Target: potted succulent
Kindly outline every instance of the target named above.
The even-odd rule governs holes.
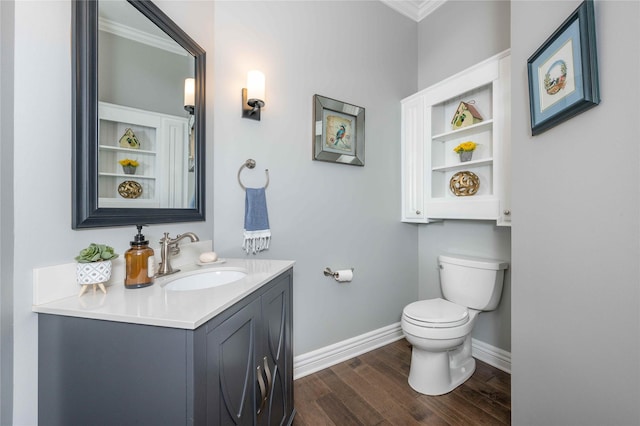
[[[99,284],[101,289],[106,292],[102,284],[110,279],[111,276],[112,264],[111,260],[118,257],[113,248],[108,245],[91,243],[89,246],[81,250],[78,256],[74,257],[77,262],[76,272],[78,284],[83,286],[82,294],[86,289],[86,285],[93,284]]]
[[[466,162],[472,159],[473,152],[476,148],[478,144],[474,142],[470,141],[460,143],[455,149],[454,147],[454,151],[460,155],[460,162]]]
[[[125,159],[119,160],[119,164],[123,167],[123,170],[125,174],[135,174],[136,168],[138,167],[139,163],[138,161],[126,158]]]

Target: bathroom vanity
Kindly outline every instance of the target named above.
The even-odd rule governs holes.
[[[81,297],[71,297],[33,307],[39,314],[39,424],[45,425],[243,425],[290,424],[293,420],[292,295],[292,262],[264,260],[230,260],[220,268],[239,267],[247,271],[246,278],[220,287],[188,291],[168,291],[161,280],[151,287],[131,291],[114,284],[107,294],[96,293]]]

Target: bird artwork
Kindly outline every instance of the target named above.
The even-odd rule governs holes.
[[[334,145],[335,146],[340,142],[342,141],[344,143],[343,139],[345,135],[346,131],[346,129],[344,125],[340,125],[340,126],[336,134]]]
[[[354,131],[352,122],[347,118],[331,114],[326,116],[326,121],[324,125],[326,138],[324,143],[327,149],[340,153],[353,151],[351,145]]]

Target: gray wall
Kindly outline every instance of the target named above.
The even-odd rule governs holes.
[[[537,2],[513,1],[512,8],[513,189],[513,210],[518,213],[513,222],[512,357],[512,420],[514,425],[640,425],[640,262],[639,143],[640,125],[636,119],[625,120],[638,115],[640,60],[640,2],[596,1],[597,42],[602,100],[600,105],[536,137],[530,137],[526,60],[579,5],[580,1]]]
[[[0,2],[0,61],[0,219],[0,424],[5,425],[12,424],[13,388],[13,304],[13,226],[14,218],[13,169],[13,120],[14,114],[13,110],[14,48],[14,2]]]
[[[449,0],[419,23],[418,61],[419,66],[418,83],[419,89],[425,88],[486,59],[510,47],[510,1],[500,0],[491,1],[481,0]]]
[[[215,246],[226,256],[241,256],[244,194],[236,179],[237,170],[248,157],[257,160],[257,168],[241,174],[247,186],[263,186],[265,168],[269,169],[271,182],[266,194],[273,237],[270,250],[257,257],[293,259],[297,262],[294,271],[294,351],[297,355],[341,341],[399,321],[403,306],[417,298],[417,228],[400,223],[400,100],[416,91],[417,71],[416,53],[417,24],[377,1],[355,2],[221,2],[215,2],[215,54],[214,58],[216,105],[214,114]],[[312,97],[319,94],[366,108],[366,166],[362,167],[312,161]],[[260,122],[241,119],[241,88],[246,86],[246,72],[255,68],[266,74],[266,105]],[[355,267],[355,278],[350,284],[339,284],[323,275],[325,266],[337,269]]]
[[[194,60],[192,56],[184,56],[138,42],[106,32],[99,31],[99,100],[115,104],[151,111],[178,116],[185,116],[184,103],[184,79],[194,75]],[[150,71],[155,78],[149,78]],[[132,13],[139,13],[132,8]]]
[[[423,89],[498,53],[510,48],[510,1],[449,1],[419,23],[418,32],[418,54],[419,62],[418,75],[419,89]],[[511,229],[496,226],[495,222],[448,220],[448,221],[419,226],[419,295],[421,299],[441,296],[436,256],[445,252],[511,260]],[[511,351],[511,269],[506,274],[501,303],[495,311],[481,314],[472,334],[474,338],[506,351]]]

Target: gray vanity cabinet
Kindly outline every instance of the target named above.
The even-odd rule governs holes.
[[[291,345],[290,340],[291,326],[288,320],[291,316],[290,293],[288,286],[280,285],[269,289],[259,298],[246,305],[227,319],[221,324],[213,326],[207,333],[207,418],[216,420],[211,424],[222,425],[277,425],[286,424],[291,420],[293,398]]]
[[[288,270],[195,330],[188,330],[43,314],[39,314],[39,425],[172,425],[280,425],[293,423],[293,402],[292,313],[292,270]]]

